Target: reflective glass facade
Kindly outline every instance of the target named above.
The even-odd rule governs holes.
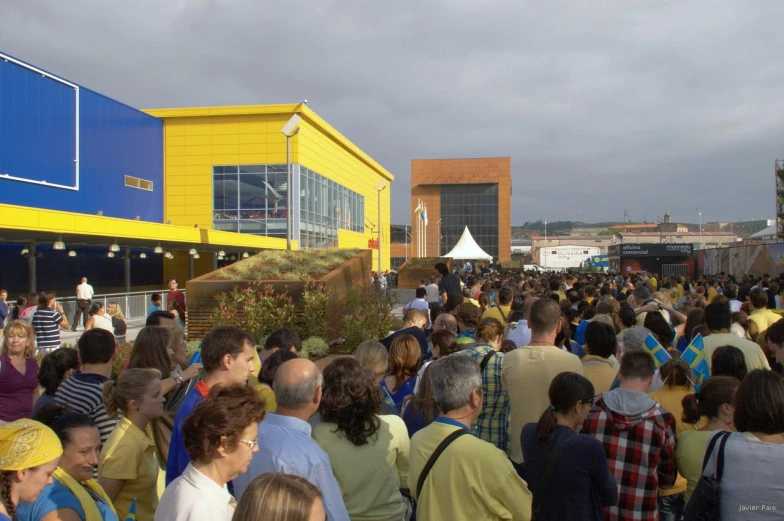
[[[213,229],[283,238],[286,237],[288,211],[287,206],[288,191],[286,165],[213,166]],[[300,202],[299,239],[301,248],[322,248],[338,246],[338,229],[344,229],[364,234],[364,197],[359,194],[304,167],[292,165],[292,177],[299,169]],[[297,226],[296,221],[293,225],[296,236]],[[297,211],[296,200],[293,211]]]
[[[438,255],[447,253],[454,247],[461,236],[466,225],[476,241],[483,250],[497,259],[499,255],[499,242],[498,229],[499,217],[498,184],[461,184],[457,185],[441,185],[441,250]]]
[[[288,191],[286,165],[273,165],[213,166],[213,229],[282,238],[286,237],[288,211],[287,206],[287,195]]]
[[[338,228],[360,233],[364,233],[364,217],[365,213],[363,196],[307,168],[300,166],[300,217],[300,248],[321,248],[338,246]]]

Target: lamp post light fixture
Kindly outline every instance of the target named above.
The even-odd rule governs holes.
[[[164,252],[163,248],[159,245],[158,245],[153,250],[155,254],[163,254]]]
[[[193,259],[199,259],[200,257],[199,253],[198,252],[192,255]]]
[[[64,244],[62,236],[58,236],[57,240],[54,242],[53,246],[53,250],[59,250],[57,251],[65,250],[65,244]]]
[[[73,250],[71,250],[68,252],[68,256],[71,257],[75,257],[77,256],[77,252]]]
[[[244,259],[250,258],[249,257],[249,256],[248,252],[243,252],[242,257]]]
[[[287,208],[287,250],[291,250],[292,224],[292,198],[291,193],[292,183],[291,166],[290,139],[299,132],[299,124],[302,118],[298,115],[294,114],[282,129],[281,131],[286,137],[287,178],[287,188],[286,192]]]
[[[378,269],[377,271],[380,275],[382,266],[382,234],[383,228],[381,224],[381,192],[386,188],[386,184],[382,179],[375,188],[377,191],[378,198],[377,199],[377,211],[378,233]]]
[[[120,246],[115,242],[111,244],[109,248],[110,252],[116,252],[120,251]]]
[[[193,255],[191,256],[197,255],[197,250],[195,248],[191,248],[189,251],[189,255]]]
[[[111,251],[107,253],[107,257],[109,258],[113,258],[115,257],[115,253]]]
[[[147,257],[146,253],[145,252],[141,252],[139,256],[140,259],[146,259]]]

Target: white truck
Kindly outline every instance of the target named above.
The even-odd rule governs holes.
[[[600,254],[600,248],[596,247],[574,246],[558,246],[543,248],[539,251],[540,255],[539,264],[544,270],[551,271],[564,271],[568,269],[578,268],[582,267],[584,262],[591,256],[596,256]]]

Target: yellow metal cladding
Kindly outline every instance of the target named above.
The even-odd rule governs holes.
[[[146,110],[148,114],[164,120],[165,192],[165,219],[179,225],[211,228],[213,220],[212,166],[224,165],[286,164],[286,138],[280,131],[294,113],[302,117],[298,134],[291,139],[291,162],[300,164],[364,196],[366,218],[378,225],[378,193],[375,187],[383,180],[385,187],[381,194],[382,250],[382,269],[390,269],[389,229],[390,221],[390,183],[395,177],[303,104],[284,105],[242,106]],[[338,241],[341,248],[368,248],[368,240],[378,238],[367,225],[364,234],[339,230]],[[373,250],[373,268],[378,267],[377,251]]]

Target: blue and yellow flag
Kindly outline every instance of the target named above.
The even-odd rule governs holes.
[[[138,499],[134,498],[131,503],[129,511],[125,521],[136,521],[136,512],[137,500]]]
[[[656,339],[653,334],[649,334],[646,338],[643,345],[643,349],[650,354],[651,354],[654,359],[655,363],[657,369],[662,367],[667,362],[671,360],[672,358],[666,350]]]
[[[688,363],[697,381],[697,387],[710,377],[710,372],[707,358],[705,353],[705,349],[703,337],[699,334],[697,334],[682,354],[681,358]]]

